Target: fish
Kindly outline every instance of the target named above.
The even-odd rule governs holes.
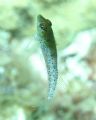
[[[41,15],[38,15],[37,18],[37,38],[40,44],[40,45],[44,58],[47,69],[48,77],[48,100],[51,100],[53,98],[55,91],[57,83],[58,76],[58,72],[57,59],[57,50],[56,43],[54,35],[52,28],[52,24],[51,21],[45,18]]]

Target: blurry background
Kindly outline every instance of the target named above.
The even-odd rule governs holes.
[[[96,0],[0,0],[0,120],[96,120],[96,61],[96,57],[95,53],[96,49]],[[58,53],[58,64],[59,76],[56,90],[54,98],[48,103],[47,99],[48,82],[46,68],[43,56],[38,42],[36,39],[36,18],[38,14],[42,14],[46,18],[51,20],[57,47]]]

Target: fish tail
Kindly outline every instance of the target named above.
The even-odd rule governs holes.
[[[53,98],[55,90],[53,88],[49,88],[51,89],[48,91],[48,100],[51,100]]]
[[[55,92],[57,80],[56,78],[49,80],[49,84],[48,93],[48,100],[51,100],[53,97]]]

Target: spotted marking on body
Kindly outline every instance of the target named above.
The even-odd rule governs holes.
[[[48,99],[49,99],[53,98],[56,87],[58,76],[57,61],[57,52],[56,45],[53,33],[52,28],[51,29],[52,23],[47,19],[46,19],[40,15],[38,15],[37,20],[37,36],[38,40],[40,43],[40,44],[42,51],[45,61],[47,69],[48,75],[49,86],[48,89]]]

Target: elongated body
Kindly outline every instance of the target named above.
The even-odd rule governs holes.
[[[47,69],[48,75],[49,84],[48,91],[48,99],[51,99],[53,97],[55,90],[58,77],[57,62],[57,52],[56,45],[53,33],[52,28],[51,29],[52,23],[47,19],[46,19],[40,15],[38,15],[37,20],[37,39],[39,40],[41,47],[42,51],[45,61]]]

